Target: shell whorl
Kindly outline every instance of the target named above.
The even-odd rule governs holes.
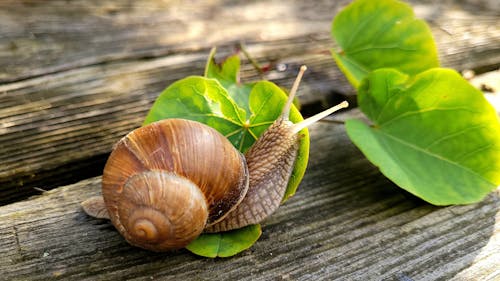
[[[204,196],[194,183],[184,178],[169,172],[161,171],[148,171],[132,176],[126,183],[116,206],[117,214],[117,228],[131,244],[148,249],[158,251],[182,247],[198,236],[205,226],[208,216],[208,208]]]
[[[225,137],[210,127],[197,122],[180,119],[166,119],[137,129],[131,132],[118,143],[108,159],[103,173],[102,192],[111,221],[120,232],[131,244],[156,251],[160,251],[183,247],[203,231],[204,227],[222,220],[244,197],[248,188],[248,170],[244,158]],[[199,208],[206,209],[207,215],[196,214]],[[184,194],[189,194],[197,200],[184,198]],[[162,241],[166,238],[173,240],[173,243]],[[197,209],[192,216],[189,208]],[[186,239],[176,235],[181,233]],[[153,219],[159,222],[152,223]]]

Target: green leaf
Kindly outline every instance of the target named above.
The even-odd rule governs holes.
[[[228,137],[240,151],[245,152],[268,126],[278,117],[286,100],[283,96],[284,92],[273,83],[266,81],[247,83],[241,83],[239,79],[240,59],[237,54],[229,57],[220,64],[216,64],[214,59],[215,53],[215,49],[213,49],[208,59],[205,71],[205,76],[209,78],[213,78],[219,81],[228,92],[229,95],[237,105],[245,111],[250,118],[248,124],[242,124],[242,127],[247,129],[246,133],[243,131],[233,135]],[[302,137],[300,144],[298,155],[283,201],[294,195],[304,175],[308,161],[309,149],[309,134],[307,129],[303,129],[300,133]],[[295,123],[304,120],[296,107],[292,107],[290,114],[290,120]]]
[[[262,233],[260,225],[251,225],[228,232],[214,233],[209,233],[201,235],[195,240],[185,247],[193,253],[201,256],[213,258],[218,257],[228,257],[233,256],[251,247],[258,239]]]
[[[358,120],[347,120],[346,127],[348,135],[372,163],[379,167],[382,173],[398,185],[413,194],[435,205],[464,204],[480,201],[488,193],[500,185],[500,123],[493,107],[487,102],[482,93],[473,87],[457,73],[451,70],[438,68],[426,71],[413,78],[392,69],[381,69],[373,72],[360,84],[358,102],[361,109],[374,123],[371,127]]]
[[[197,121],[213,127],[223,134],[229,134],[236,130],[239,130],[241,125],[246,118],[246,112],[237,106],[234,102],[228,95],[226,90],[215,80],[197,76],[191,76],[175,82],[162,92],[153,105],[144,121],[144,125],[163,119],[172,118],[182,118]]]
[[[286,94],[272,82],[264,81],[243,84],[239,82],[239,75],[240,61],[238,56],[231,56],[220,65],[215,64],[212,51],[205,72],[206,77],[194,76],[185,78],[174,83],[162,92],[153,105],[145,120],[144,125],[160,120],[170,118],[181,118],[193,120],[209,125],[228,138],[233,145],[242,152],[247,151],[255,141],[280,114],[287,98]],[[309,150],[309,138],[308,129],[300,131],[301,137],[298,155],[283,201],[294,194],[305,172],[308,160]],[[256,241],[260,235],[260,226],[254,226],[259,228],[259,232],[242,232],[238,230],[223,233],[224,241],[246,241],[251,243],[247,248]],[[196,246],[188,246],[197,254],[207,252],[206,256],[213,255],[212,244],[207,242],[207,249],[203,250],[204,241],[212,241],[214,234],[203,234],[198,238]],[[290,113],[290,120],[295,123],[302,121],[301,113],[293,106]],[[218,256],[230,255],[225,253],[233,255],[246,248],[239,246],[223,251]]]
[[[336,16],[332,25],[332,36],[342,49],[337,52],[332,50],[333,57],[340,68],[353,86],[357,88],[360,82],[370,71],[380,68],[395,68],[409,75],[413,75],[428,69],[439,66],[436,46],[429,28],[423,20],[416,19],[411,7],[407,4],[396,0],[356,0],[349,5]]]
[[[241,83],[239,77],[240,66],[241,62],[238,54],[231,55],[220,64],[216,63],[214,58],[215,54],[215,49],[213,49],[207,61],[205,72],[205,77],[209,78],[213,78],[220,82],[223,87],[227,90],[229,95],[233,100],[236,103],[247,112],[250,112],[249,105],[249,95],[255,83]]]
[[[224,62],[220,65],[216,63],[214,58],[215,54],[215,49],[213,49],[208,58],[206,67],[205,72],[205,77],[209,78],[213,78],[219,81],[222,85],[227,86],[231,84],[235,84],[239,83],[239,74],[240,66],[241,62],[238,54],[234,54],[226,58]]]

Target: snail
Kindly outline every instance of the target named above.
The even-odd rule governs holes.
[[[347,107],[347,101],[296,124],[288,120],[294,96],[306,67],[302,66],[280,116],[259,138],[243,156],[224,136],[209,126],[193,121],[181,119],[167,119],[155,122],[132,131],[116,144],[106,163],[102,178],[102,197],[93,197],[81,203],[83,208],[90,216],[109,219],[124,238],[132,245],[154,251],[165,251],[185,247],[203,232],[222,232],[261,222],[278,208],[284,195],[297,155],[300,137],[299,131],[322,118],[341,108]]]

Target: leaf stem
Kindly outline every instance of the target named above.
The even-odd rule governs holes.
[[[239,42],[239,47],[242,52],[249,61],[251,64],[258,72],[261,78],[264,73],[261,66],[258,63],[248,52],[244,43],[243,42]]]

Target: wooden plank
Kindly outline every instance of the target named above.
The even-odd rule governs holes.
[[[5,0],[0,3],[0,20],[3,29],[0,41],[0,65],[7,66],[0,69],[0,82],[16,81],[51,73],[114,61],[145,57],[156,57],[183,51],[195,50],[223,42],[243,40],[275,40],[317,33],[328,34],[331,20],[341,7],[350,1],[325,1],[272,2],[268,1],[239,2],[229,5],[224,1],[195,1],[189,5],[180,5],[175,1],[156,1],[152,0],[127,2],[110,0],[76,1],[68,2],[60,0],[46,2]],[[442,51],[444,55],[462,53],[461,59],[449,66],[473,67],[477,65],[477,56],[486,61],[490,60],[492,55],[499,55],[487,50],[498,50],[498,32],[488,27],[495,26],[499,11],[478,5],[470,6],[454,1],[455,5],[444,3],[429,3],[425,1],[412,1],[418,15],[438,24],[446,31],[444,41],[456,43],[449,44],[450,50]],[[477,46],[479,42],[481,46],[480,50],[470,50],[470,46]],[[490,39],[476,41],[477,36]],[[485,51],[490,54],[479,54]]]
[[[53,279],[74,280],[121,280],[125,278],[132,280],[158,279],[165,280],[203,280],[216,278],[220,280],[470,280],[494,280],[500,278],[500,189],[490,195],[481,203],[465,206],[437,207],[424,203],[393,185],[371,165],[350,142],[341,124],[323,123],[311,127],[311,161],[305,178],[297,194],[264,223],[262,237],[252,248],[232,258],[224,259],[208,259],[197,257],[184,250],[167,253],[153,253],[129,246],[108,222],[90,218],[83,213],[79,202],[100,192],[100,176],[50,191],[39,197],[26,201],[0,207],[0,246],[2,250],[0,257],[0,271],[6,280],[42,280]]]
[[[194,1],[188,5],[183,5],[176,1],[156,1],[152,0],[140,1],[73,1],[69,3],[59,0],[42,3],[35,1],[1,1],[0,6],[0,16],[6,30],[0,41],[3,51],[0,57],[0,65],[10,66],[0,70],[0,81],[16,81],[50,73],[113,61],[164,56],[172,53],[187,52],[225,43],[243,40],[274,40],[309,34],[319,27],[317,20],[323,23],[326,15],[328,22],[340,5],[349,1],[330,3],[324,0],[316,4],[306,2],[302,5],[264,1],[249,3],[241,2],[230,5],[223,1]],[[302,17],[300,12],[307,16],[321,16],[315,19]],[[329,27],[325,26],[315,32],[324,31]],[[323,14],[318,8],[327,9]]]

